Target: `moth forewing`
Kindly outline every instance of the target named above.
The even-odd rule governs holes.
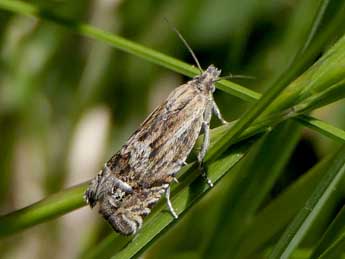
[[[91,183],[85,194],[85,198],[92,208],[98,202],[100,212],[109,222],[116,231],[125,235],[135,234],[140,228],[144,217],[150,213],[153,206],[158,202],[162,195],[166,194],[167,204],[173,216],[177,218],[170,201],[170,183],[174,180],[177,173],[185,163],[201,131],[204,133],[204,140],[198,158],[200,168],[209,185],[212,186],[211,181],[207,179],[202,163],[209,144],[209,128],[212,112],[223,122],[224,122],[213,99],[214,84],[221,72],[212,65],[202,73],[183,85],[175,89],[161,105],[157,107],[132,135],[127,142],[106,164],[102,171]]]

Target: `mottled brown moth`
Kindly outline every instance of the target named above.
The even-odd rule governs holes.
[[[176,31],[178,35],[190,51],[200,70],[201,74],[175,89],[162,104],[155,109],[133,134],[117,153],[106,163],[104,167],[92,181],[85,193],[85,200],[93,208],[98,202],[100,214],[110,223],[114,230],[124,235],[135,234],[142,226],[143,218],[151,212],[151,208],[160,200],[161,196],[165,194],[167,205],[172,215],[176,218],[178,217],[173,208],[170,201],[170,183],[174,180],[176,175],[182,166],[186,164],[186,160],[192,149],[200,133],[204,134],[203,143],[197,158],[203,176],[207,179],[207,183],[212,186],[211,181],[207,178],[206,173],[202,165],[209,143],[209,127],[212,113],[225,123],[213,98],[213,93],[215,89],[214,83],[219,80],[220,70],[211,65],[204,72],[201,68],[199,63],[190,47],[180,34]]]

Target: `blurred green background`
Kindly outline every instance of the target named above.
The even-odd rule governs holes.
[[[176,87],[190,79],[146,61],[114,49],[100,42],[77,35],[55,24],[14,14],[0,10],[0,215],[23,207],[64,188],[86,181],[93,177],[112,154],[119,149],[128,137],[152,110]],[[193,64],[191,56],[175,34],[164,21],[165,17],[180,30],[193,49],[203,67],[213,64],[222,69],[224,75],[235,74],[254,76],[255,80],[233,79],[237,83],[262,93],[272,79],[281,72],[305,40],[306,26],[313,16],[317,1],[309,0],[276,0],[272,1],[250,0],[188,0],[184,1],[172,0],[120,0],[70,1],[56,0],[52,1],[29,1],[64,16],[91,24],[187,62]],[[57,219],[31,228],[0,241],[0,258],[79,258],[112,231],[96,212],[85,207]],[[146,258],[200,258],[197,252],[208,246],[216,224],[227,205],[227,190],[231,184],[232,174],[228,174],[222,181],[155,243],[146,251]],[[310,130],[303,128],[287,165],[266,199],[267,203],[335,148],[338,144]],[[249,107],[247,103],[217,90],[214,97],[227,121],[236,120]],[[315,111],[313,115],[340,128],[345,128],[345,113],[344,100]],[[333,1],[327,12],[329,18],[342,1]],[[246,157],[233,171],[238,171],[246,162]],[[259,253],[249,258],[261,258]],[[220,124],[215,120],[212,127]]]

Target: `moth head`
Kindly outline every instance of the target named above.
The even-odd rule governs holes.
[[[198,88],[202,91],[204,91],[213,93],[215,90],[215,88],[214,83],[219,80],[218,79],[221,73],[221,70],[217,69],[214,65],[210,65],[207,69],[198,76],[195,77],[195,79],[197,83]]]

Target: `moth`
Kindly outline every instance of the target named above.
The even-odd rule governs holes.
[[[155,109],[133,134],[117,153],[111,157],[104,167],[91,182],[84,196],[86,201],[92,209],[98,203],[99,211],[110,224],[116,232],[125,235],[135,234],[141,228],[144,217],[150,213],[153,206],[160,200],[161,196],[165,195],[168,208],[174,218],[178,217],[172,206],[170,199],[170,185],[173,180],[177,181],[175,177],[179,170],[186,164],[186,160],[201,132],[204,134],[202,146],[197,158],[201,172],[212,188],[212,183],[207,177],[203,165],[203,160],[210,142],[209,132],[211,116],[215,114],[222,123],[226,123],[221,114],[214,100],[213,95],[215,88],[214,83],[219,80],[221,71],[211,64],[204,72],[192,50],[179,32],[175,30],[192,55],[201,72],[191,80],[175,89],[160,106]]]

